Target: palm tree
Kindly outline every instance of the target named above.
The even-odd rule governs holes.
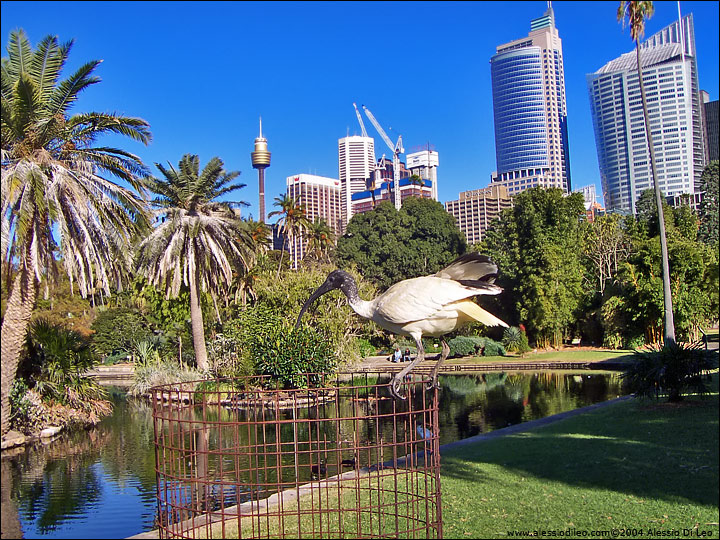
[[[253,244],[253,251],[256,253],[264,253],[270,247],[271,243],[272,232],[268,225],[261,221],[255,221],[251,219],[246,221],[249,234]]]
[[[636,45],[636,58],[646,134],[649,151],[659,225],[662,263],[664,310],[664,343],[669,345],[675,342],[675,333],[672,300],[670,285],[668,252],[661,192],[658,182],[655,155],[642,72],[640,49],[640,40],[644,33],[645,20],[650,18],[654,12],[653,1],[628,1],[622,0],[617,11],[617,19],[625,25],[627,19],[629,23],[631,37]]]
[[[225,202],[216,201],[219,197],[242,188],[245,184],[231,182],[241,173],[237,171],[227,172],[223,169],[223,162],[217,157],[212,158],[200,173],[198,155],[185,154],[179,163],[179,169],[155,164],[165,178],[147,178],[147,189],[157,196],[150,202],[156,210],[159,224],[139,246],[138,268],[153,285],[163,287],[169,296],[177,297],[183,284],[189,288],[192,333],[197,365],[200,370],[208,370],[209,366],[205,342],[203,316],[200,304],[200,289],[215,294],[224,292],[233,279],[233,271],[243,272],[252,256],[252,240],[235,211],[235,207],[248,205],[245,201]]]
[[[59,44],[57,36],[46,36],[34,51],[22,29],[11,33],[7,49],[8,57],[2,57],[1,76],[2,114],[1,119],[2,165],[1,185],[2,227],[2,257],[9,265],[18,267],[9,294],[6,312],[2,324],[2,369],[1,398],[2,434],[9,429],[9,391],[15,379],[20,355],[41,281],[57,274],[53,251],[59,251],[66,272],[83,297],[101,291],[109,296],[112,288],[119,287],[132,268],[130,244],[139,228],[147,225],[146,205],[133,191],[101,176],[109,174],[136,188],[141,188],[141,179],[148,171],[138,156],[117,148],[95,145],[97,139],[106,134],[120,134],[147,145],[151,139],[149,124],[143,120],[109,113],[92,112],[68,115],[80,92],[101,80],[92,74],[101,61],[87,62],[67,79],[58,80],[73,43]]]
[[[304,205],[298,202],[293,198],[286,194],[281,197],[276,197],[273,205],[280,208],[268,214],[268,218],[276,215],[280,216],[278,223],[280,226],[280,231],[284,235],[283,246],[276,276],[279,279],[279,275],[285,248],[290,239],[303,233],[309,225]]]
[[[252,302],[258,297],[254,286],[260,277],[260,271],[257,265],[245,269],[244,272],[237,274],[232,284],[231,290],[234,290],[234,297],[236,302],[240,301],[243,307],[246,307],[248,298],[250,298]]]
[[[335,236],[332,229],[323,218],[317,218],[308,226],[307,233],[307,237],[308,241],[307,246],[306,256],[313,256],[319,260],[329,260],[329,252],[335,242]]]

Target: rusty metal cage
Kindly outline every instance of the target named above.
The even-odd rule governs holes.
[[[381,373],[344,373],[331,375],[307,374],[299,389],[284,389],[268,378],[220,379],[159,386],[152,389],[156,458],[158,518],[156,522],[160,538],[442,538],[437,388],[428,390],[429,378],[418,375],[403,382],[406,400],[393,399],[389,391],[390,375]]]

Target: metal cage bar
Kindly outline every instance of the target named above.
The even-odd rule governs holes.
[[[366,373],[306,374],[304,389],[284,389],[269,378],[220,379],[163,385],[152,389],[157,481],[158,533],[161,538],[442,538],[442,526],[437,389],[427,390],[428,376],[417,375],[404,381],[405,400],[394,399],[389,392],[389,374]]]

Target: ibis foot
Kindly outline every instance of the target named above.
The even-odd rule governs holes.
[[[407,399],[407,396],[403,396],[400,392],[400,388],[402,384],[402,378],[395,376],[392,380],[390,386],[390,391],[393,397],[397,399],[403,400]]]
[[[438,382],[438,376],[439,375],[435,374],[430,382],[426,385],[426,389],[428,390],[439,389],[440,387],[439,383]]]
[[[433,369],[431,373],[431,382],[427,384],[426,389],[428,390],[432,390],[440,387],[438,381],[439,370],[441,365],[446,359],[449,356],[450,350],[449,346],[444,339],[441,341],[442,349],[441,355]]]
[[[395,398],[403,400],[407,399],[407,396],[404,396],[399,392],[403,382],[410,379],[409,374],[417,363],[424,361],[424,351],[420,346],[418,349],[418,353],[416,357],[412,362],[393,377],[390,384],[390,392]]]

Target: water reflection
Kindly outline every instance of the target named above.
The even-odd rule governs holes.
[[[156,517],[155,491],[156,487],[152,410],[145,401],[129,399],[121,391],[110,392],[115,405],[114,414],[95,428],[64,435],[50,445],[38,444],[14,456],[4,453],[2,460],[2,538],[18,537],[18,522],[25,538],[123,538],[153,528]],[[441,444],[613,398],[622,392],[618,374],[590,372],[492,373],[441,377],[439,415]],[[311,424],[303,422],[274,423],[284,415],[266,419],[268,427],[260,432],[247,434],[259,444],[290,444],[312,440],[319,443],[315,447],[306,446],[299,459],[291,462],[270,463],[263,469],[282,476],[291,470],[293,475],[312,478],[312,467],[320,462],[323,441],[344,441],[348,448],[358,447],[363,441],[391,440],[393,428],[381,419],[393,406],[392,400],[346,400],[337,413],[341,416],[353,415],[357,420],[339,422],[335,429],[308,431]],[[234,457],[210,455],[217,463],[191,461],[185,465],[190,474],[200,474],[209,467],[221,470],[253,469],[257,464],[249,461],[239,469]],[[215,429],[210,431],[196,430],[189,434],[202,455],[205,449],[217,448],[231,434]],[[377,455],[355,455],[349,451],[326,461],[328,468],[340,466],[341,460],[359,460],[361,465],[378,462],[388,457]],[[200,501],[204,507],[217,505],[218,493],[188,493],[188,497]],[[242,500],[242,492],[219,495]],[[222,417],[247,413],[220,411]]]
[[[65,434],[48,445],[39,443],[12,457],[3,454],[2,463],[3,479],[2,488],[4,501],[6,495],[15,502],[23,536],[27,538],[51,537],[56,538],[112,538],[125,537],[151,528],[155,514],[155,485],[154,458],[151,409],[144,402],[125,399],[124,393],[114,390],[111,396],[115,406],[114,414],[104,420],[97,427]],[[11,523],[2,520],[2,538],[18,538],[17,533],[8,529]]]
[[[482,374],[459,376],[440,376],[441,389],[439,410],[440,444],[447,443],[523,422],[545,417],[617,397],[622,394],[621,381],[617,373],[578,373],[556,372],[518,373],[491,372]]]

